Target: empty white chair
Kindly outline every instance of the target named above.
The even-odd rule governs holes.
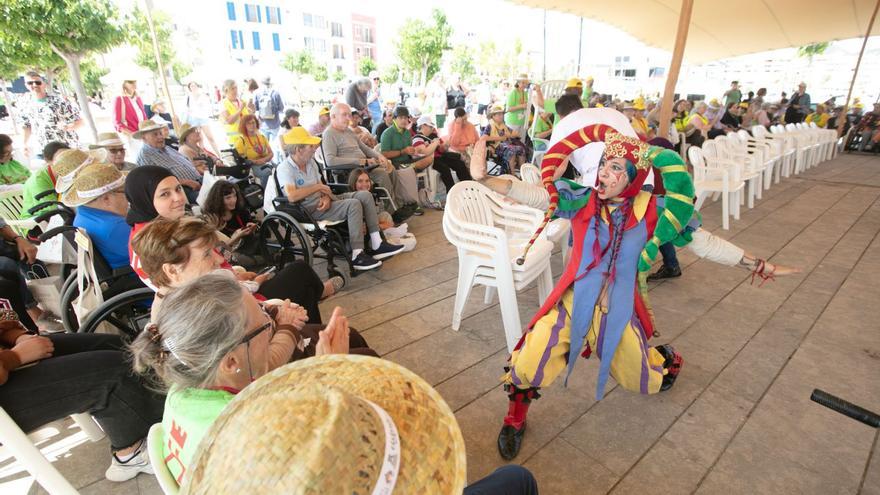
[[[807,148],[807,144],[803,138],[790,131],[787,131],[785,127],[781,125],[775,125],[770,128],[771,133],[779,136],[786,140],[788,146],[794,150],[794,162],[790,173],[799,174],[806,170],[808,157]]]
[[[722,228],[728,231],[730,211],[733,210],[735,218],[739,219],[739,196],[744,188],[744,183],[740,176],[741,165],[725,162],[716,156],[716,145],[711,141],[705,141],[702,148],[692,147],[688,150],[688,157],[694,169],[694,185],[696,198],[695,209],[700,210],[706,198],[710,194],[720,195],[722,203]],[[711,153],[711,161],[708,157]]]
[[[515,262],[521,256],[528,239],[543,219],[543,213],[530,207],[508,203],[484,186],[474,181],[463,181],[455,185],[449,193],[443,217],[443,228],[446,238],[458,249],[459,273],[452,320],[452,329],[459,330],[463,309],[473,286],[478,285],[486,286],[485,302],[490,303],[497,288],[508,350],[512,351],[522,334],[516,293],[537,279],[539,302],[544,302],[552,289],[552,277],[550,265],[553,243],[546,239],[538,238],[521,266]]]
[[[163,444],[164,429],[161,423],[156,423],[150,428],[147,438],[147,446],[149,459],[159,485],[162,491],[166,495],[177,495],[179,491],[178,483],[166,465]]]
[[[563,265],[567,264],[569,253],[569,242],[571,227],[570,220],[562,218],[554,218],[543,231],[545,237],[555,244],[560,248],[563,258]],[[535,185],[542,186],[540,170],[537,166],[530,164],[525,164],[521,167],[520,171],[523,182]]]
[[[748,183],[747,204],[750,209],[754,207],[754,201],[756,197],[760,200],[762,192],[762,187],[761,183],[763,178],[764,166],[761,160],[762,156],[748,153],[745,145],[739,139],[735,132],[727,135],[719,136],[714,139],[718,148],[718,157],[726,161],[741,164],[741,178]],[[740,201],[744,200],[741,196]]]
[[[788,145],[788,141],[784,137],[770,133],[764,126],[757,125],[752,127],[752,136],[756,141],[764,143],[768,145],[772,157],[777,160],[774,170],[775,183],[780,183],[780,176],[788,177],[792,169],[795,157],[795,148]],[[769,181],[765,181],[765,190],[769,185]]]
[[[53,422],[32,433],[28,434],[21,430],[8,414],[0,406],[0,451],[8,450],[15,459],[21,463],[24,467],[47,492],[53,495],[60,494],[78,494],[77,490],[58,472],[48,459],[44,457],[34,443],[52,436],[46,433],[51,430],[61,431],[62,427],[59,422]],[[103,431],[99,428],[90,415],[86,414],[77,414],[71,416],[75,422],[87,436],[92,441],[100,440],[104,435]]]
[[[769,189],[773,179],[774,169],[778,169],[781,160],[781,156],[774,153],[774,148],[768,143],[751,136],[748,131],[741,129],[736,134],[741,142],[745,143],[747,150],[752,154],[760,154],[759,162],[763,162],[764,174],[762,182],[764,190]]]

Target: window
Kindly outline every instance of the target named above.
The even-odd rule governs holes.
[[[362,52],[364,58],[373,58],[372,49],[371,47],[363,47]]]
[[[313,38],[309,37],[305,37],[304,40],[306,49],[315,54],[324,54],[326,51],[326,44],[325,40],[321,39]]]
[[[227,8],[228,20],[232,21],[236,21],[235,6],[234,2],[229,1],[231,2],[227,2]]]
[[[344,59],[344,50],[342,45],[338,45],[334,44],[333,47],[333,58],[336,59]]]
[[[281,23],[280,19],[281,15],[280,8],[265,6],[265,12],[266,22],[270,24],[279,24]]]
[[[326,19],[322,16],[316,16],[318,15],[314,16],[314,27],[320,29],[325,29],[327,26]]]
[[[341,23],[333,22],[331,24],[331,36],[334,37],[343,37],[343,27]]]
[[[232,44],[231,45],[232,49],[244,49],[243,38],[242,32],[239,30],[230,30]]]
[[[313,20],[312,15],[308,13],[304,13],[303,16],[303,25],[306,27],[312,27],[313,25]]]
[[[666,67],[654,67],[649,69],[649,77],[663,77],[665,74]]]
[[[260,33],[255,31],[252,34],[253,40],[253,44],[254,50],[259,50],[261,49],[260,38]]]
[[[247,22],[260,22],[260,10],[258,6],[251,4],[245,4],[245,18]]]
[[[273,50],[275,51],[279,51],[281,50],[280,45],[280,38],[278,33],[272,33]]]
[[[365,27],[363,30],[363,41],[367,43],[373,43],[372,29]]]

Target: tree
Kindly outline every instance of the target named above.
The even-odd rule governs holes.
[[[88,104],[88,96],[83,86],[80,61],[89,54],[105,52],[124,40],[123,21],[110,0],[4,0],[0,5],[0,32],[11,33],[36,46],[52,52],[65,61],[83,116],[96,140],[97,132]]]
[[[808,63],[812,64],[813,57],[816,55],[821,55],[829,47],[830,43],[828,42],[822,42],[818,43],[814,43],[802,46],[798,48],[797,52],[799,57],[804,57],[808,58]]]
[[[452,59],[450,67],[453,72],[459,74],[463,80],[466,80],[476,73],[476,70],[474,66],[474,60],[471,48],[462,44],[453,48],[452,53]]]
[[[342,70],[338,70],[336,71],[335,71],[332,77],[333,81],[338,82],[343,81],[345,78],[345,74]]]
[[[286,54],[281,63],[282,68],[299,75],[303,75],[312,74],[317,66],[317,63],[311,52],[304,50]]]
[[[449,39],[452,33],[452,29],[447,23],[445,14],[440,9],[432,9],[433,25],[429,25],[420,19],[407,19],[399,31],[395,43],[399,58],[405,71],[417,72],[419,76],[419,83],[423,86],[440,68],[440,61],[444,51],[449,49]]]
[[[170,17],[164,12],[153,10],[152,14],[154,27],[159,47],[159,55],[166,71],[170,70],[175,80],[179,82],[192,71],[191,66],[178,60],[172,37],[172,25]],[[155,52],[146,16],[140,9],[136,8],[130,21],[126,26],[126,39],[138,50],[134,60],[136,64],[151,71],[156,75],[160,75],[156,59]]]
[[[60,57],[44,46],[40,45],[35,38],[17,36],[16,32],[0,32],[0,79],[12,80],[16,78],[23,72],[29,69],[35,69],[42,73],[45,73],[49,87],[53,87],[55,75],[63,70],[65,63]]]
[[[108,69],[99,66],[92,56],[81,62],[80,68],[83,79],[83,85],[88,94],[93,94],[102,91],[104,86],[100,79],[104,76],[109,73]],[[65,72],[58,78],[69,82],[69,74]]]
[[[389,84],[392,84],[398,81],[400,70],[398,64],[391,64],[382,69],[381,76],[382,82]]]
[[[316,81],[328,81],[329,75],[327,68],[323,66],[316,66],[313,70],[311,74]]]
[[[364,57],[359,60],[358,65],[358,71],[359,75],[364,76],[369,76],[370,72],[377,70],[378,66],[372,58],[368,57]]]

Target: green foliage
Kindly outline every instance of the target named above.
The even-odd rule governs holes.
[[[329,75],[327,68],[323,66],[317,66],[312,70],[312,75],[316,81],[328,81]]]
[[[523,49],[522,40],[517,37],[512,44],[506,46],[502,49],[498,48],[493,41],[484,41],[480,43],[477,56],[477,65],[480,69],[480,72],[493,78],[511,79],[516,76],[519,72],[528,71],[528,62],[525,64],[522,62],[528,58],[523,55]]]
[[[159,72],[147,18],[144,12],[137,7],[126,26],[126,40],[138,49],[134,60],[136,64],[149,70],[158,76]],[[163,12],[154,10],[152,14],[154,26],[159,47],[159,55],[166,70],[171,70],[178,82],[186,75],[190,73],[192,69],[178,60],[172,37],[172,25],[170,17]]]
[[[46,47],[42,47],[33,39],[17,36],[16,32],[0,32],[0,79],[13,80],[26,70],[33,69],[43,72],[55,72],[61,70],[65,64],[63,59]]]
[[[364,76],[369,76],[370,71],[378,70],[378,66],[372,58],[368,57],[364,57],[359,60],[358,65],[357,71],[359,75]]]
[[[311,52],[304,50],[286,54],[281,63],[282,68],[299,75],[303,75],[312,74],[315,70],[318,64]]]
[[[405,71],[419,74],[420,84],[422,84],[439,71],[443,52],[449,49],[449,39],[452,33],[452,29],[447,23],[445,13],[438,9],[432,9],[432,25],[418,19],[407,19],[400,29],[395,43],[398,57]]]
[[[830,46],[830,42],[821,42],[819,43],[814,43],[802,46],[798,48],[797,52],[799,57],[804,57],[808,58],[809,62],[812,62],[813,57],[816,55],[820,55]]]
[[[337,70],[333,75],[332,77],[333,81],[338,82],[343,81],[345,78],[345,74],[341,70]]]
[[[399,76],[399,72],[400,70],[398,64],[392,64],[384,67],[381,71],[381,77],[383,83],[392,84],[396,82]]]
[[[451,69],[453,73],[459,74],[464,81],[477,72],[474,65],[474,59],[471,48],[462,44],[454,47],[452,51]]]
[[[94,59],[91,57],[82,61],[80,68],[84,87],[87,93],[92,94],[103,90],[103,84],[100,79],[102,77],[109,73],[108,69],[100,67]],[[66,72],[61,78],[65,80],[69,79],[69,76]]]

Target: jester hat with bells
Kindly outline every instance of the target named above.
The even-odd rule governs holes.
[[[641,251],[637,266],[619,266],[614,254],[607,273],[602,274],[611,288],[610,297],[619,293],[614,289],[628,291],[612,304],[608,317],[607,333],[601,341],[602,349],[596,349],[600,356],[613,356],[624,326],[635,311],[646,327],[645,332],[649,338],[653,331],[648,310],[634,285],[638,272],[647,272],[656,256],[660,245],[677,237],[693,214],[693,182],[681,157],[673,151],[651,145],[638,139],[622,135],[613,128],[603,124],[594,124],[572,133],[552,146],[544,156],[541,169],[542,183],[550,195],[549,207],[541,224],[527,245],[522,256],[517,262],[523,261],[531,246],[557,211],[576,213],[571,223],[575,232],[575,244],[569,264],[553,292],[529,325],[530,328],[561,299],[563,293],[581,279],[590,279],[593,268],[599,266],[606,251],[616,242],[615,251],[619,246],[624,232],[637,226],[643,217],[645,221],[647,241]],[[574,199],[561,199],[553,178],[557,169],[573,151],[592,142],[605,142],[604,159],[624,158],[627,162],[627,171],[631,181],[618,197],[628,200],[619,206],[624,217],[617,233],[610,220],[611,214],[608,202],[599,199],[595,191]],[[656,198],[652,195],[640,209],[633,206],[652,167],[661,174],[666,190],[664,208],[658,216]],[[571,342],[580,342],[588,330],[594,304],[588,303],[598,297],[597,292],[584,300],[588,313],[579,318],[573,313]],[[598,217],[594,226],[598,230],[603,216],[609,219],[608,246],[600,246],[598,231],[592,246],[585,246],[585,230],[594,217]],[[610,368],[611,358],[602,360],[597,391],[597,399],[601,398]],[[592,261],[581,273],[577,273],[582,259],[588,249],[592,254]],[[580,350],[579,346],[572,345],[569,358],[569,374]],[[564,180],[565,187],[575,191],[584,187]],[[615,278],[618,268],[626,275],[615,283]],[[633,304],[629,305],[624,299],[629,299]],[[618,318],[620,325],[613,324]]]

